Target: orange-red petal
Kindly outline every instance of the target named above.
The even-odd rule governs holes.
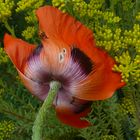
[[[95,42],[91,31],[78,21],[77,21],[72,17],[66,13],[63,13],[57,9],[51,6],[45,6],[40,8],[39,8],[36,13],[39,20],[39,24],[40,30],[44,32],[48,38],[48,39],[42,41],[46,48],[48,41],[50,46],[50,44],[49,40],[56,43],[54,44],[57,46],[62,46],[63,42],[69,46],[75,45],[75,47],[79,48],[82,52],[90,58],[94,65],[93,68],[92,72],[90,73],[88,77],[79,83],[73,88],[71,93],[78,98],[80,98],[86,100],[102,100],[111,97],[115,91],[117,89],[125,85],[125,83],[121,81],[121,74],[116,72],[113,72],[112,69],[115,63],[115,62],[106,52],[101,49],[100,49],[95,46]]]
[[[41,100],[44,100],[46,97],[49,90],[49,84],[43,85],[45,84],[40,85],[38,82],[34,81],[26,76],[25,74],[25,70],[28,60],[28,59],[32,54],[35,48],[35,45],[34,45],[27,43],[24,41],[23,40],[12,37],[11,35],[5,34],[4,39],[4,49],[10,58],[11,60],[14,64],[18,72],[21,79],[25,86],[30,92]],[[38,64],[37,67],[39,67]]]
[[[90,111],[92,109],[88,108],[82,112],[77,114],[75,113],[63,112],[63,109],[59,108],[56,108],[56,113],[61,122],[62,122],[73,127],[78,128],[84,128],[89,126],[91,124],[87,121],[85,120],[82,120],[82,117],[88,116],[87,115]]]
[[[46,42],[49,40],[57,40],[57,46],[62,46],[62,45],[58,43],[64,42],[65,43],[70,47],[72,46],[70,45],[75,45],[83,51],[89,56],[92,56],[94,51],[93,47],[95,47],[95,44],[93,35],[92,31],[88,29],[88,28],[71,16],[66,13],[63,13],[59,10],[58,9],[51,6],[46,6],[39,8],[36,12],[39,21],[39,25],[41,32],[44,32],[48,38],[47,40],[42,42]]]
[[[4,49],[10,58],[11,60],[19,71],[22,72],[24,72],[24,68],[26,64],[28,58],[33,51],[35,47],[35,45],[30,45],[32,44],[27,43],[24,41],[20,39],[15,38],[8,34],[5,34],[4,39]]]
[[[115,63],[115,61],[104,51],[98,48],[95,48],[95,54],[93,58],[94,61],[92,62],[94,63],[93,70],[88,76],[87,78],[77,85],[75,91],[73,92],[76,97],[81,99],[88,100],[102,100],[111,97],[115,91],[116,90],[121,87],[125,85],[125,82],[121,82],[121,74],[117,72],[114,72],[112,69]]]

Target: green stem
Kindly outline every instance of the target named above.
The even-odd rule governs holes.
[[[9,25],[7,20],[3,21],[5,28],[10,32],[12,36],[16,37],[14,30],[14,28],[11,28],[10,25]]]
[[[46,119],[46,118],[49,114],[48,115],[48,110],[52,105],[54,99],[60,87],[61,86],[59,82],[55,81],[51,81],[53,82],[50,82],[50,89],[48,95],[39,111],[37,115],[36,119],[34,123],[34,125],[32,129],[33,133],[32,138],[32,140],[42,140],[43,133],[43,129],[44,123]]]

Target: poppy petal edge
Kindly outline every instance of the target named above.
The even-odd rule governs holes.
[[[15,66],[15,67],[23,73],[24,73],[24,68],[26,64],[26,62],[28,58],[33,51],[35,47],[35,45],[30,44],[20,39],[14,37],[6,33],[4,36],[4,49],[7,54],[8,55]]]

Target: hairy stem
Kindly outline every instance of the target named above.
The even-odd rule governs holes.
[[[48,95],[43,104],[38,113],[32,129],[33,133],[32,138],[32,140],[42,140],[42,139],[43,133],[42,135],[44,123],[46,119],[46,118],[49,114],[48,115],[48,110],[52,105],[54,99],[60,87],[61,86],[59,82],[55,81],[52,81],[50,84],[50,89]]]

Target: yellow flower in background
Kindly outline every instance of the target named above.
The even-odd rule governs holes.
[[[22,36],[25,37],[26,40],[30,39],[35,35],[36,31],[35,27],[28,26],[22,33]]]
[[[11,137],[12,134],[15,129],[15,126],[13,122],[12,121],[8,121],[4,120],[5,121],[0,121],[0,140],[5,140]]]
[[[2,21],[7,20],[7,18],[11,17],[12,13],[12,8],[13,10],[15,3],[14,5],[14,0],[0,0],[0,22],[4,22]]]

